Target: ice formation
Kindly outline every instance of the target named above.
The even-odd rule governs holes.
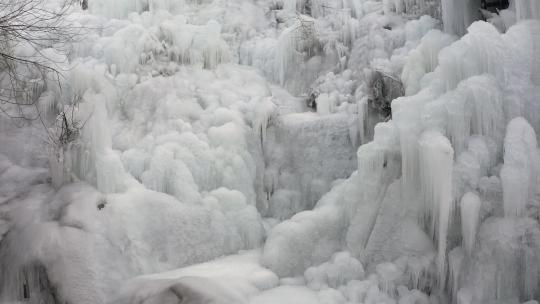
[[[505,141],[504,160],[504,164],[500,172],[503,189],[504,212],[505,216],[509,217],[516,216],[520,217],[525,215],[527,206],[529,202],[531,195],[535,195],[537,180],[538,169],[537,138],[534,130],[524,118],[519,117],[512,120],[508,125]]]
[[[540,6],[536,0],[515,0],[498,10],[480,10],[481,1],[465,0],[116,0],[88,0],[88,11],[74,6],[67,15],[73,26],[85,28],[85,39],[73,42],[65,55],[50,45],[37,52],[20,43],[12,52],[33,58],[43,55],[62,63],[62,81],[33,81],[25,89],[24,99],[39,99],[39,109],[0,104],[2,110],[35,114],[38,109],[49,130],[43,130],[40,120],[17,127],[4,116],[0,117],[0,301],[8,303],[220,303],[400,304],[449,303],[536,303],[540,298],[540,228],[539,223],[540,155],[537,142],[540,127]],[[60,113],[68,113],[73,133],[66,137],[54,122]],[[50,145],[50,136],[62,137],[61,144]],[[33,71],[21,68],[20,72],[38,78]],[[53,7],[58,1],[46,0]]]
[[[469,192],[464,195],[461,199],[460,205],[462,228],[463,246],[468,254],[471,254],[474,248],[476,241],[476,236],[480,219],[481,199],[477,195],[473,193]]]
[[[460,199],[468,191],[475,191],[483,178],[495,173],[499,163],[505,162],[501,174],[504,189],[505,177],[515,182],[510,169],[513,162],[506,155],[512,153],[510,139],[503,139],[507,122],[518,115],[528,115],[530,121],[537,121],[531,111],[518,110],[534,107],[534,101],[527,95],[536,92],[535,65],[524,63],[537,61],[535,55],[523,59],[523,65],[516,62],[503,63],[518,49],[523,53],[537,52],[534,43],[517,46],[519,28],[529,28],[520,32],[535,33],[538,22],[527,21],[509,29],[506,34],[501,34],[492,26],[485,23],[475,23],[468,29],[469,33],[460,40],[441,50],[436,41],[441,35],[432,34],[433,44],[422,43],[418,48],[430,48],[439,53],[437,62],[413,83],[409,82],[406,86],[418,86],[409,94],[418,94],[397,99],[392,104],[392,120],[386,129],[395,131],[378,133],[376,128],[373,142],[360,147],[358,154],[358,173],[331,191],[342,194],[335,197],[334,206],[350,213],[346,202],[352,199],[361,222],[350,220],[345,248],[349,248],[360,257],[379,260],[369,255],[389,255],[372,249],[369,243],[376,240],[376,221],[382,221],[391,214],[384,206],[384,201],[392,197],[409,202],[403,213],[394,215],[395,220],[411,217],[427,224],[426,230],[436,242],[437,260],[438,288],[445,289],[448,272],[452,278],[455,299],[470,297],[472,302],[515,297],[525,299],[538,291],[507,293],[507,290],[516,290],[509,283],[518,279],[503,279],[497,286],[483,283],[481,277],[461,269],[484,259],[482,251],[474,249],[477,243],[483,244],[482,233],[477,239],[477,231],[490,213],[499,214],[496,207],[503,201],[486,201],[470,192]],[[391,166],[391,160],[382,158],[390,153],[397,154],[402,175],[393,176],[402,180],[401,188],[392,185],[383,192],[384,199],[366,195],[366,182],[358,177],[368,173],[373,186],[367,188],[379,193],[381,187],[388,187],[392,180],[384,182],[378,179],[380,170]],[[537,171],[535,161],[526,155],[536,155],[537,151],[534,131],[513,121],[508,128],[526,136],[520,147],[524,147],[522,157],[514,157],[533,164],[519,174],[533,175]],[[511,199],[512,194],[506,194],[514,209],[525,210],[519,202],[527,201],[518,197],[529,196],[527,178],[509,187],[521,193]],[[271,234],[265,245],[265,252],[275,252],[274,246],[284,246],[294,239],[287,240],[286,234]],[[324,200],[309,215],[312,221],[325,212],[330,220],[329,203]],[[461,239],[470,257],[458,257],[455,245],[456,238]],[[425,57],[410,55],[406,66],[427,66],[421,62]],[[471,293],[461,284],[473,284],[484,291]],[[526,278],[532,281],[538,274],[533,266]],[[357,195],[352,194],[348,187],[356,187],[362,189]],[[503,264],[509,267],[517,260],[509,258]],[[384,238],[399,232],[387,229]],[[493,295],[485,292],[491,288],[501,291]],[[277,270],[281,269],[272,262],[267,264]],[[310,252],[324,249],[320,244]],[[456,218],[456,207],[461,213],[460,218]],[[536,41],[534,33],[527,38]],[[327,235],[319,233],[321,241]],[[429,270],[424,270],[422,275],[429,275]],[[291,256],[282,253],[290,262]],[[512,87],[502,91],[501,86]],[[406,72],[404,77],[408,78],[411,72]],[[379,146],[379,151],[370,148]],[[397,249],[406,252],[404,247]],[[311,243],[317,244],[319,238]],[[503,144],[505,156],[503,160]]]

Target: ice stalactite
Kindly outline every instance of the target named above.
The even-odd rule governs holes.
[[[201,35],[200,39],[202,40],[203,66],[204,68],[209,69],[214,69],[218,64],[229,61],[231,56],[230,57],[229,47],[221,37],[221,25],[217,21],[211,20],[206,24],[205,31]],[[198,46],[197,45],[197,41],[194,42],[194,47]]]
[[[426,106],[422,115],[424,125],[429,128],[435,128],[445,132],[451,141],[457,155],[465,150],[467,145],[467,140],[473,135],[485,136],[493,140],[497,147],[497,151],[502,151],[502,135],[505,123],[506,110],[503,101],[503,92],[495,77],[486,75],[470,76],[465,80],[459,82],[456,88],[440,96]],[[448,73],[447,80],[455,77],[462,78],[462,71],[455,71]],[[438,68],[436,72],[446,73],[447,63],[444,63],[445,68]],[[445,61],[457,54],[453,54],[449,56],[441,56],[441,60]]]
[[[87,128],[84,129],[79,144],[74,146],[69,155],[73,172],[78,179],[89,182],[95,185],[101,191],[105,193],[113,193],[125,189],[125,182],[127,177],[118,154],[112,150],[112,136],[110,130],[106,127],[109,123],[106,104],[107,96],[104,94],[89,94],[85,95],[84,107],[88,109],[92,109],[93,113],[87,122]]]
[[[540,285],[540,259],[538,255],[537,250],[532,242],[533,242],[531,233],[524,235],[522,243],[522,253],[523,285],[522,290],[523,298],[528,299],[537,299],[538,293],[538,289]]]
[[[481,220],[480,215],[481,201],[479,197],[474,193],[468,192],[462,197],[460,205],[460,209],[462,230],[463,246],[467,254],[471,255],[474,248],[476,242],[476,238],[477,230],[479,226]]]
[[[316,35],[315,24],[315,20],[310,17],[303,15],[298,15],[292,25],[284,30],[280,35],[278,39],[275,56],[275,66],[274,70],[275,74],[273,78],[292,92],[300,92],[305,85],[306,77],[313,77],[316,75],[302,75],[302,66],[305,60],[314,55],[314,48],[318,42]],[[293,75],[301,79],[293,79]]]
[[[442,0],[441,4],[442,18],[445,32],[461,36],[465,34],[468,26],[475,21],[480,19],[479,11],[480,5],[480,0]]]
[[[358,0],[288,0],[283,0],[283,10],[289,13],[295,13],[295,12],[308,15],[317,18],[322,18],[340,11],[345,12],[350,16],[356,17],[361,16],[363,12],[362,7],[362,1]]]
[[[439,30],[433,30],[424,36],[421,41],[419,46],[410,52],[408,59],[403,68],[401,76],[406,91],[406,95],[413,95],[419,92],[422,86],[422,78],[427,74],[434,71],[438,64],[438,55],[441,50],[455,41],[455,38],[451,35],[441,33]]]
[[[0,279],[0,301],[6,301],[10,304],[10,300],[16,299],[21,303],[25,302],[30,303],[51,304],[55,304],[61,301],[56,289],[52,284],[48,275],[47,270],[43,264],[35,262],[36,263],[30,263],[19,268],[13,268],[6,265],[2,265],[2,276]]]
[[[465,254],[461,247],[456,247],[449,252],[448,257],[449,279],[448,285],[449,287],[451,298],[454,299],[454,303],[457,298],[457,294],[460,287],[460,277],[462,273],[462,267],[464,266]]]
[[[400,14],[406,14],[412,16],[430,15],[433,17],[437,17],[441,13],[439,8],[441,0],[383,0],[385,13],[391,11]]]
[[[106,127],[109,123],[107,101],[111,96],[107,91],[103,83],[99,84],[96,80],[95,89],[103,92],[97,93],[89,90],[82,96],[81,100],[73,109],[66,119],[66,125],[63,132],[67,130],[72,133],[68,139],[64,133],[57,136],[64,136],[63,142],[59,142],[56,153],[50,160],[53,184],[57,187],[69,182],[84,181],[94,185],[101,191],[105,193],[113,193],[124,189],[126,177],[119,155],[112,150],[112,136],[110,130]]]
[[[503,35],[489,23],[474,22],[480,0],[442,0],[445,33],[437,30],[438,20],[428,17],[406,21],[426,12],[435,18],[440,0],[237,0],[154,0],[118,1],[90,0],[90,11],[76,13],[82,24],[103,24],[103,31],[92,31],[90,42],[75,46],[73,91],[84,97],[75,116],[87,122],[78,143],[65,156],[69,181],[81,180],[96,187],[80,183],[63,187],[61,198],[37,202],[36,214],[54,214],[44,226],[31,224],[44,247],[23,239],[28,248],[44,248],[53,255],[38,253],[34,256],[47,262],[70,303],[105,302],[125,280],[141,274],[167,270],[262,245],[260,261],[283,279],[281,286],[293,282],[324,303],[447,303],[446,295],[459,304],[483,303],[496,299],[527,300],[538,296],[538,252],[540,235],[536,215],[539,158],[535,132],[540,129],[538,110],[538,21],[523,22]],[[149,302],[157,301],[189,282],[176,282],[148,298],[142,294],[163,282],[136,292]],[[518,18],[534,15],[538,4],[525,0],[516,3]],[[211,301],[199,286],[210,282],[196,279],[181,292],[194,292]],[[383,102],[370,114],[370,87],[376,88]],[[284,91],[307,93],[315,106],[306,107],[303,98],[294,98]],[[263,283],[249,292],[264,302],[256,293],[277,286],[277,276],[272,284]],[[267,83],[258,70],[226,62],[236,59],[260,69],[274,84]],[[0,224],[3,220],[3,184],[0,179]],[[252,7],[256,17],[267,15],[246,27]],[[234,3],[248,4],[241,14],[232,10]],[[527,118],[511,122],[504,139],[505,124],[517,115]],[[15,236],[0,249],[20,242]],[[374,73],[381,81],[369,82]],[[46,235],[58,235],[52,242]],[[357,149],[358,137],[363,145]]]
[[[452,141],[456,148],[456,151],[461,152],[465,147],[466,140],[472,135],[483,135],[493,139],[501,151],[502,147],[502,137],[505,120],[504,114],[503,101],[501,91],[495,79],[491,77],[483,75],[484,76],[474,76],[460,83],[456,91],[452,94],[448,95],[449,99],[446,106],[448,113],[448,132]]]
[[[438,245],[438,254],[437,263],[439,275],[439,286],[444,286],[446,278],[446,263],[447,237],[452,209],[452,173],[454,152],[451,145],[450,141],[440,133],[432,131],[426,131],[422,135],[419,141],[420,157],[419,155],[420,164],[421,196],[424,200],[424,209],[423,221],[430,232],[433,239],[437,241]]]
[[[512,120],[508,125],[505,141],[504,164],[500,173],[503,189],[504,213],[506,217],[521,216],[525,215],[527,205],[531,196],[535,194],[536,189],[538,182],[538,152],[536,135],[533,129],[525,119],[519,117]]]
[[[201,65],[207,69],[214,69],[218,64],[229,61],[231,57],[228,45],[221,36],[221,26],[217,21],[213,20],[208,21],[204,26],[189,24],[184,16],[179,16],[172,20],[166,20],[157,25],[157,36],[163,45],[154,45],[156,41],[155,37],[150,36],[143,42],[146,53],[152,53],[154,57],[158,58],[165,53],[169,60],[178,62],[182,64]]]
[[[394,126],[390,123],[379,123],[375,129],[375,134],[379,139],[361,146],[358,150],[358,165],[359,171],[355,187],[359,189],[359,197],[348,196],[344,198],[347,213],[351,218],[351,222],[347,232],[346,239],[348,248],[353,252],[359,254],[365,250],[374,231],[379,213],[382,209],[383,205],[383,200],[391,183],[398,178],[401,161],[397,147],[398,135]]]
[[[453,196],[457,199],[461,198],[465,193],[470,192],[476,193],[476,189],[479,187],[482,177],[489,176],[490,173],[485,166],[486,163],[493,162],[494,157],[493,148],[488,148],[486,142],[486,138],[482,137],[473,137],[467,141],[468,149],[460,153],[456,158],[453,170]]]
[[[190,3],[196,3],[200,4],[205,2],[207,0],[178,0],[174,1],[168,0],[119,0],[112,2],[105,0],[92,0],[88,2],[88,8],[91,13],[96,14],[100,14],[112,18],[123,18],[127,17],[132,13],[142,13],[150,11],[151,12],[159,10],[174,11],[178,10]]]
[[[143,68],[169,61],[175,62],[181,65],[196,65],[208,69],[214,69],[218,64],[230,61],[232,56],[228,45],[224,40],[221,34],[221,26],[216,20],[211,20],[201,25],[190,24],[185,16],[179,15],[162,19],[159,12],[151,12],[141,16],[136,15],[121,28],[112,35],[99,37],[95,43],[100,45],[99,49],[81,50],[81,55],[95,55],[108,64],[113,75],[120,73],[132,73]]]
[[[283,0],[282,2],[284,11],[290,14],[293,14],[297,12],[302,12],[306,1],[304,0]]]
[[[370,172],[369,177],[362,174],[362,187],[366,192],[362,194],[361,202],[366,202],[358,206],[347,206],[353,211],[352,214],[362,214],[361,219],[359,215],[353,220],[347,236],[348,241],[353,251],[359,251],[367,246],[370,237],[376,223],[377,217],[386,188],[385,184],[385,165],[389,162],[387,151],[377,143],[371,143],[359,147],[359,154],[358,163],[363,172]]]
[[[110,130],[106,128],[109,122],[106,105],[106,97],[103,95],[96,95],[88,98],[88,102],[93,103],[94,108],[94,112],[89,125],[91,132],[91,145],[95,168],[96,185],[99,190],[105,193],[113,193],[122,189],[123,178],[122,173],[124,173],[122,165],[118,155],[112,151],[112,137]]]
[[[159,192],[171,194],[176,197],[181,201],[189,203],[197,202],[200,198],[197,185],[194,180],[192,175],[189,170],[183,162],[174,159],[174,151],[161,146],[153,150],[153,156],[150,162],[148,170],[143,173],[141,177],[142,183],[149,189]]]
[[[519,20],[532,19],[540,19],[540,2],[535,0],[514,0],[515,2],[516,17],[519,22]]]
[[[434,94],[429,90],[423,90],[413,97],[401,97],[392,101],[392,121],[396,126],[397,131],[399,135],[399,145],[401,157],[402,169],[402,181],[404,190],[404,194],[407,199],[414,199],[420,189],[420,165],[418,141],[422,130],[421,122],[421,109],[429,102],[435,98]],[[422,206],[418,206],[420,211]]]
[[[267,130],[271,122],[272,118],[276,113],[276,105],[273,103],[271,98],[266,98],[260,102],[256,110],[256,116],[254,120],[253,128],[255,132],[259,134],[261,144],[263,147],[266,140],[267,134]]]
[[[364,98],[358,100],[357,105],[357,119],[358,137],[361,144],[366,143],[373,136],[370,136],[369,127],[366,125],[369,117],[368,100],[365,96]]]
[[[148,0],[141,0],[131,1],[121,0],[113,2],[110,2],[102,0],[94,0],[89,2],[89,11],[95,14],[103,14],[110,17],[114,17],[118,18],[125,17],[132,12],[142,12],[148,9]]]
[[[468,28],[468,34],[458,41],[441,51],[439,55],[439,66],[436,71],[439,75],[444,84],[447,91],[453,90],[458,86],[460,82],[470,77],[484,74],[488,74],[500,84],[506,84],[509,79],[509,75],[505,71],[501,62],[505,57],[508,47],[499,32],[490,24],[483,22],[476,22]]]
[[[472,256],[466,258],[466,262],[461,269],[465,280],[461,282],[461,290],[466,291],[471,303],[480,302],[484,303],[494,301],[508,302],[518,300],[522,302],[538,297],[538,279],[540,275],[537,258],[530,254],[540,248],[538,224],[534,219],[524,217],[520,218],[514,217],[490,217],[481,224],[477,238],[477,247]]]

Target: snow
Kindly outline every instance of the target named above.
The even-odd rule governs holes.
[[[47,266],[49,278],[55,284],[62,283],[61,292],[66,299],[85,301],[104,301],[111,296],[120,282],[141,271],[146,273],[158,270],[163,270],[207,260],[225,253],[233,253],[243,248],[255,247],[259,244],[262,232],[255,209],[247,207],[244,202],[235,201],[234,193],[229,194],[223,191],[213,194],[222,200],[222,204],[236,204],[237,206],[223,206],[223,211],[212,210],[209,206],[192,206],[180,203],[172,197],[142,189],[130,191],[124,194],[105,196],[85,185],[75,184],[62,190],[58,195],[47,198],[43,203],[55,206],[50,212],[58,213],[58,221],[46,218],[25,223],[8,235],[5,242],[13,245],[3,248],[4,254],[12,255],[22,251],[27,253],[13,260],[7,271],[7,279],[16,273],[18,266],[34,259],[51,262]],[[36,238],[40,244],[24,244],[23,238]],[[27,208],[36,208],[31,201],[26,200]],[[100,210],[96,207],[102,203],[106,205]],[[111,273],[108,268],[118,270]],[[20,213],[25,210],[13,210]],[[114,246],[121,243],[122,247]],[[202,243],[209,247],[203,248]],[[42,202],[42,198],[35,201]]]
[[[326,287],[336,288],[352,280],[356,280],[363,279],[364,275],[364,270],[362,264],[347,252],[339,252],[334,255],[330,261],[317,266],[308,268],[304,275],[308,286],[313,289],[318,290],[322,289]]]
[[[281,223],[272,229],[265,243],[261,263],[281,276],[290,276],[299,275],[303,273],[307,267],[321,263],[327,259],[336,251],[341,247],[340,235],[343,233],[344,225],[341,221],[343,217],[342,210],[330,206],[318,208],[312,211],[306,211],[298,213],[289,220]],[[321,202],[334,199],[335,194],[330,193],[321,199]]]
[[[306,287],[300,286],[280,286],[280,287],[264,292],[257,296],[252,299],[251,304],[271,304],[275,303],[292,304],[314,304],[320,303],[315,292],[310,289]]]
[[[278,282],[277,276],[268,270],[261,267],[258,262],[260,251],[248,251],[211,261],[186,267],[171,271],[137,277],[125,283],[119,293],[115,297],[115,303],[132,303],[137,300],[141,303],[150,303],[159,302],[162,297],[171,297],[170,303],[176,303],[180,300],[190,303],[248,303],[248,299],[262,291],[275,287]]]

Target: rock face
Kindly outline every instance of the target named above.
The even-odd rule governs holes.
[[[391,116],[391,104],[392,100],[404,95],[404,88],[400,79],[389,74],[379,71],[373,71],[369,87],[369,95],[368,104],[371,111],[377,113],[381,120],[385,120]]]
[[[495,11],[500,10],[507,9],[509,6],[509,1],[507,0],[482,0],[482,2],[481,4],[483,9],[487,9],[493,12],[497,12]]]
[[[268,211],[266,215],[285,220],[300,211],[312,209],[324,193],[328,192],[334,180],[348,177],[353,172],[356,165],[356,146],[351,138],[350,125],[345,114],[333,114],[321,116],[314,113],[310,115],[293,113],[277,117],[274,122],[268,129],[264,152],[265,156],[265,192],[268,199]]]

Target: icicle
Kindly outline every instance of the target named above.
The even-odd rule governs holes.
[[[204,68],[209,69],[213,69],[219,64],[223,62],[227,62],[230,56],[228,46],[221,37],[221,25],[217,22],[211,19],[206,26],[206,33],[203,35],[199,35],[201,39],[204,39],[205,45],[203,49],[204,64]]]
[[[537,293],[539,289],[539,278],[540,270],[539,263],[540,261],[534,248],[532,248],[525,241],[523,245],[523,270],[524,279],[523,286],[523,290],[524,296],[528,299],[533,299]]]
[[[296,62],[297,58],[293,42],[294,42],[292,37],[294,32],[294,28],[286,28],[281,34],[279,38],[278,43],[276,58],[276,64],[277,66],[275,70],[277,74],[274,78],[282,85],[284,86],[287,75],[289,67],[293,65]]]
[[[366,130],[366,125],[368,117],[368,101],[367,97],[366,97],[359,99],[359,100],[357,104],[358,118],[358,132],[361,145],[362,144],[367,143]]]
[[[445,263],[448,227],[452,210],[452,197],[451,192],[452,186],[451,182],[452,178],[453,158],[454,151],[448,139],[438,132],[432,131],[426,131],[422,135],[419,141],[420,155],[420,166],[421,192],[424,199],[424,222],[430,222],[429,230],[434,240],[438,240],[438,257],[437,261],[440,286],[444,286],[446,278],[446,270]]]
[[[446,101],[446,105],[448,113],[447,124],[447,131],[457,154],[465,150],[466,146],[466,141],[471,134],[471,128],[470,123],[472,114],[466,110],[465,98],[461,92],[457,91],[454,91],[447,94],[443,97]]]
[[[96,168],[96,185],[98,190],[104,193],[111,193],[120,192],[124,190],[123,183],[126,177],[124,174],[125,172],[123,166],[119,157],[112,149],[107,149],[96,156],[95,164]]]
[[[457,247],[450,251],[448,255],[449,275],[450,283],[449,281],[450,294],[452,298],[452,303],[456,303],[459,286],[459,279],[465,256],[462,247]]]
[[[395,281],[399,279],[403,274],[402,270],[393,263],[388,262],[382,263],[376,266],[376,271],[379,277],[379,287],[382,292],[386,294],[391,296],[395,296],[396,290]]]
[[[447,124],[447,131],[457,154],[465,149],[468,138],[472,135],[483,135],[489,137],[494,140],[500,151],[502,148],[502,135],[505,122],[502,96],[501,91],[494,77],[484,75],[471,77],[460,83],[455,91],[452,91],[441,97],[445,104],[448,113]]]
[[[425,131],[422,135],[418,142],[420,151],[419,152],[421,192],[425,204],[424,213],[425,224],[429,224],[429,230],[433,239],[436,239],[436,235],[438,230],[438,223],[439,209],[443,200],[446,200],[449,195],[451,180],[453,160],[453,150],[448,139],[438,132],[434,131]]]
[[[10,266],[8,270],[3,268],[2,279],[4,280],[0,280],[0,302],[5,303],[12,303],[13,300],[19,300],[13,303],[35,303],[52,304],[57,303],[57,295],[55,295],[55,289],[50,282],[48,277],[46,268],[41,263],[34,263],[21,266],[18,265],[14,267]]]
[[[457,293],[457,304],[472,304],[474,303],[472,298],[473,298],[472,292],[467,288],[461,288]]]
[[[262,146],[266,140],[267,128],[272,116],[276,112],[276,107],[271,98],[267,98],[259,103],[256,110],[256,116],[254,122],[253,129],[254,127],[255,132],[259,133],[260,138]]]
[[[404,277],[408,283],[408,287],[412,289],[424,290],[428,289],[432,289],[435,287],[433,283],[434,283],[431,277],[432,271],[431,273],[432,268],[434,255],[430,253],[422,256],[410,256],[405,259],[405,270]],[[395,263],[399,264],[397,261]]]
[[[444,28],[445,32],[461,36],[465,34],[468,26],[473,22],[480,19],[479,12],[478,14],[479,5],[478,1],[468,0],[442,0],[442,13]]]
[[[359,128],[360,124],[358,120],[358,116],[357,113],[350,113],[350,115],[348,115],[348,122],[349,136],[352,147],[356,149],[359,145],[359,138],[360,140],[359,132]],[[349,107],[349,111],[351,108],[353,107]]]
[[[503,100],[501,91],[494,77],[483,75],[472,77],[467,80],[464,86],[465,93],[467,100],[466,102],[471,104],[472,112],[471,123],[471,133],[488,136],[495,140],[497,144],[501,145],[505,121],[504,117]]]
[[[110,131],[107,127],[109,123],[106,104],[106,96],[99,94],[89,95],[85,96],[86,102],[93,104],[94,110],[92,115],[89,121],[89,125],[91,137],[91,145],[96,153],[103,151],[108,148],[112,147],[112,140],[111,136]]]
[[[391,105],[392,109],[392,120],[396,125],[399,133],[399,137],[402,161],[402,179],[404,195],[407,199],[414,200],[420,188],[420,182],[418,176],[420,176],[418,140],[422,127],[420,124],[421,120],[422,109],[435,98],[430,90],[424,90],[413,97],[401,97],[393,100]],[[418,206],[418,213],[424,206]]]
[[[320,94],[317,98],[317,112],[322,115],[325,115],[330,114],[335,112],[336,104],[337,103],[335,95],[323,93],[324,94]]]
[[[525,215],[527,205],[530,195],[535,192],[537,174],[535,166],[537,165],[535,160],[537,151],[537,143],[535,131],[524,118],[519,117],[512,120],[508,125],[505,141],[504,164],[500,174],[502,182],[503,190],[504,211],[505,217]]]
[[[401,79],[404,85],[406,92],[405,96],[410,96],[415,94],[421,90],[421,79],[428,73],[434,71],[438,64],[438,55],[441,50],[455,41],[454,36],[443,33],[438,30],[432,30],[423,37],[419,46],[415,49],[411,51],[403,68]]]
[[[293,14],[297,12],[298,8],[302,5],[301,0],[283,0],[283,10],[288,13]]]
[[[299,16],[297,21],[290,27],[284,30],[279,36],[275,63],[276,65],[275,70],[277,74],[273,77],[282,85],[284,85],[286,81],[291,68],[298,69],[298,64],[304,59],[302,55],[303,51],[312,47],[315,42],[314,32],[315,34],[314,20],[306,16]]]
[[[476,235],[478,227],[480,220],[480,216],[481,200],[475,193],[469,192],[462,197],[460,207],[461,215],[462,233],[463,241],[463,245],[468,255],[471,255],[474,246],[476,241]]]
[[[516,16],[518,21],[526,19],[540,19],[540,1],[536,0],[515,0],[515,2]]]

